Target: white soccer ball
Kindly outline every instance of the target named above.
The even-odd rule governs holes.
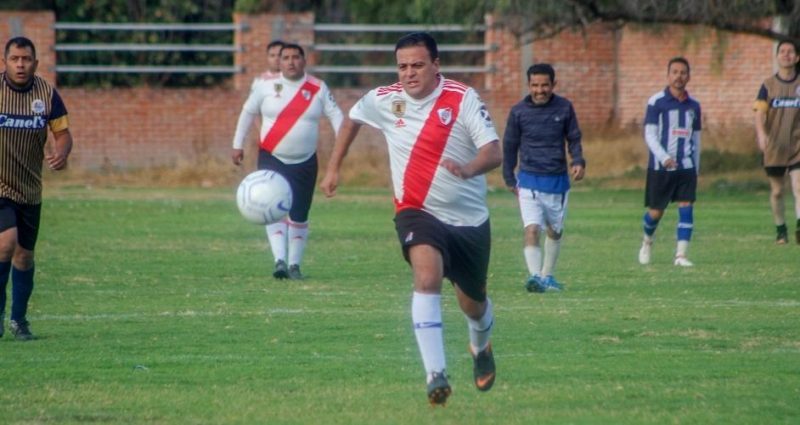
[[[282,220],[289,212],[292,205],[292,192],[288,181],[280,174],[271,170],[258,170],[246,176],[239,185],[237,191],[237,206],[242,215],[247,221],[257,224],[270,224]]]

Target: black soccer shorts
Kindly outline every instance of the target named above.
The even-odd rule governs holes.
[[[34,250],[38,237],[41,212],[41,204],[27,205],[17,203],[7,198],[0,198],[0,232],[16,227],[18,243],[21,247],[30,251]]]
[[[489,219],[477,227],[469,226],[454,226],[443,223],[429,213],[415,209],[405,209],[396,214],[394,221],[397,233],[403,252],[404,258],[409,261],[408,251],[411,246],[423,244],[432,246],[441,252],[444,268],[444,276],[457,286],[470,298],[478,302],[486,301],[487,278],[491,244],[491,235]]]

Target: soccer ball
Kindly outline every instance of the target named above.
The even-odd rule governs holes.
[[[238,186],[237,193],[237,205],[240,212],[246,220],[255,224],[270,224],[281,220],[289,213],[292,203],[292,192],[288,181],[280,174],[271,170],[260,170],[247,175]]]

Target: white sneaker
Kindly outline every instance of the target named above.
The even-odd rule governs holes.
[[[691,267],[695,265],[685,257],[683,256],[676,256],[674,260],[674,264],[675,266],[686,267]]]
[[[640,265],[646,265],[650,263],[651,255],[652,240],[648,241],[644,240],[640,249],[638,258]]]

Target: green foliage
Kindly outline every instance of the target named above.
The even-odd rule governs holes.
[[[52,0],[4,0],[1,4],[0,9],[5,10],[35,11],[46,10],[50,10],[52,7]]]
[[[78,3],[66,0],[55,0],[56,19],[61,22],[112,23],[231,23],[232,0],[135,1],[115,0],[99,0]],[[62,65],[97,65],[230,66],[233,62],[233,53],[167,51],[163,52],[62,52],[57,53],[58,63]],[[63,30],[57,32],[57,43],[125,43],[148,44],[233,44],[233,32],[159,31],[91,31]],[[229,75],[169,74],[141,74],[58,73],[58,84],[64,86],[134,86],[144,84],[171,87],[216,85],[228,80]]]
[[[574,190],[557,272],[568,289],[560,294],[528,294],[522,287],[526,272],[521,249],[523,235],[515,200],[506,190],[490,194],[493,240],[489,290],[497,317],[493,340],[498,367],[498,382],[488,394],[473,388],[465,321],[447,284],[443,296],[446,354],[454,392],[446,408],[431,409],[425,400],[423,371],[410,322],[411,274],[400,253],[393,227],[390,193],[342,188],[337,199],[317,198],[312,211],[312,229],[304,269],[309,279],[301,282],[277,282],[269,277],[270,261],[262,227],[245,223],[236,212],[233,190],[199,190],[64,188],[46,190],[37,255],[37,280],[28,317],[39,340],[18,344],[6,334],[0,341],[0,415],[4,423],[257,424],[531,424],[797,423],[800,419],[798,402],[800,294],[797,290],[797,246],[775,246],[766,193],[723,194],[703,193],[696,207],[695,236],[690,253],[697,267],[682,270],[671,265],[676,212],[670,208],[661,223],[651,265],[642,268],[635,260],[640,240],[641,191]]]

